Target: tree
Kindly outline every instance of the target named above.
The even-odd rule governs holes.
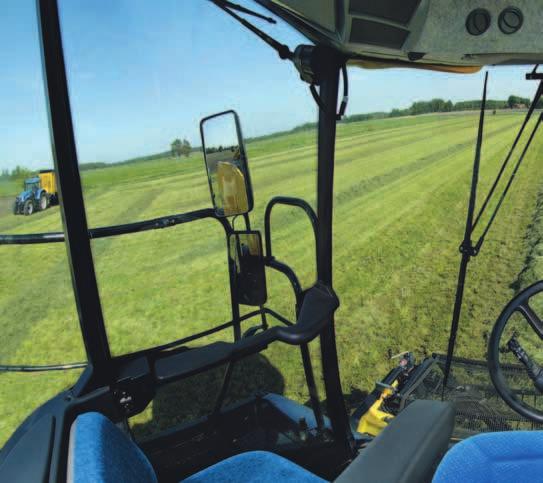
[[[439,98],[435,98],[430,101],[429,106],[430,112],[442,112],[444,111],[445,101]]]
[[[172,157],[180,157],[182,154],[182,150],[183,146],[182,141],[178,138],[176,138],[171,144],[171,151]]]
[[[183,156],[188,157],[192,149],[190,142],[186,139],[181,140],[177,137],[171,144],[171,153],[172,157],[179,157]]]
[[[531,103],[530,99],[521,97],[519,96],[512,95],[508,97],[507,103],[508,107],[512,109],[519,106],[527,106]]]
[[[181,154],[182,154],[186,157],[188,157],[189,156],[192,149],[190,142],[186,139],[183,139],[181,149]]]

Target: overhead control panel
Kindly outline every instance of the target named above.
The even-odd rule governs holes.
[[[543,60],[543,0],[256,0],[288,21],[314,41],[331,44],[351,55],[367,58],[462,66],[474,66],[490,64],[522,64],[535,63]]]

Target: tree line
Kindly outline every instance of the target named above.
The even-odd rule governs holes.
[[[3,180],[21,181],[27,178],[32,177],[36,175],[36,171],[33,171],[27,168],[18,165],[10,171],[9,169],[3,169],[0,173],[0,179]]]
[[[361,114],[356,114],[344,117],[340,122],[347,123],[398,117],[435,113],[442,113],[472,110],[477,110],[481,108],[482,100],[470,100],[454,102],[438,98],[427,101],[418,101],[414,102],[407,108],[403,109],[395,108],[388,112],[381,111]],[[512,95],[506,100],[486,100],[486,108],[490,110],[524,108],[529,107],[531,100],[528,98]],[[277,132],[245,139],[247,143],[273,138],[282,135],[295,133],[315,129],[318,123],[312,122],[308,122],[289,130]],[[540,100],[537,105],[537,109],[543,109],[543,100]]]
[[[415,101],[407,108],[403,109],[395,108],[388,112],[376,112],[346,116],[341,122],[346,123],[369,120],[445,112],[454,112],[480,109],[482,100],[470,100],[454,102],[438,98],[425,101]],[[132,159],[116,163],[93,162],[80,164],[80,171],[88,170],[156,159],[169,155],[180,158],[183,156],[188,157],[192,151],[201,149],[197,147],[193,148],[188,140],[176,138],[171,142],[169,151]],[[506,100],[486,100],[486,106],[488,110],[527,108],[532,101],[528,98],[514,95],[510,95]],[[3,169],[0,173],[0,180],[21,180],[34,176],[36,172],[17,165],[13,170]],[[298,126],[293,129],[245,139],[247,143],[275,137],[285,134],[290,134],[313,129],[318,125],[312,121]],[[537,109],[543,109],[543,99],[537,103]]]
[[[477,110],[481,108],[482,100],[470,100],[454,102],[438,98],[427,101],[417,101],[412,103],[408,108],[402,109],[396,108],[387,113],[383,112],[348,116],[343,122],[354,122],[363,120],[383,118],[391,118],[405,116],[426,114],[430,113],[455,112],[469,110]],[[494,100],[490,99],[486,101],[486,109],[492,110],[503,109],[528,108],[531,102],[529,98],[512,95],[506,100]],[[543,108],[543,101],[539,101],[537,108]]]

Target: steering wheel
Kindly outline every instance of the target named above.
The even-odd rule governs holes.
[[[492,381],[497,391],[503,399],[513,410],[534,422],[543,423],[543,411],[536,409],[517,397],[515,391],[510,388],[502,369],[499,359],[500,352],[504,352],[500,345],[501,339],[508,322],[515,313],[522,315],[525,321],[536,334],[543,345],[543,322],[529,304],[531,298],[543,291],[543,281],[539,281],[521,292],[511,300],[499,316],[493,328],[489,341],[487,358],[489,371]],[[515,332],[507,343],[506,352],[510,351],[521,362],[538,392],[543,393],[543,368],[536,363],[518,341]]]

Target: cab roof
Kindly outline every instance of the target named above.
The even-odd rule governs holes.
[[[540,29],[543,24],[543,3],[538,0],[424,0],[254,0],[282,18],[315,43],[330,45],[344,53],[350,60],[350,64],[376,68],[401,66],[406,67],[471,73],[486,65],[534,64],[543,60],[543,36]]]

